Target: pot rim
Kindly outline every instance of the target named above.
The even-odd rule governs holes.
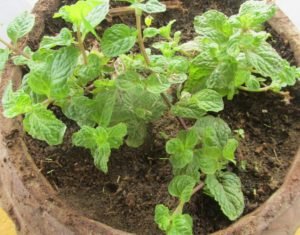
[[[3,109],[0,105],[0,150],[0,198],[2,207],[9,211],[16,224],[20,234],[96,234],[119,235],[128,235],[129,233],[115,229],[104,224],[81,215],[80,212],[66,206],[46,179],[40,172],[28,152],[25,144],[22,139],[23,135],[22,127],[20,118],[14,119],[7,119],[2,116]],[[245,235],[249,234],[261,234],[276,217],[285,212],[300,195],[300,154],[299,150],[285,179],[282,185],[269,199],[253,212],[243,217],[226,229],[215,232],[214,235],[235,234],[241,234]],[[58,8],[61,2],[60,0],[39,0],[36,4],[32,12],[36,17],[36,24],[32,32],[19,44],[22,49],[28,41],[32,41],[40,39],[44,32],[47,17],[51,16]],[[292,23],[284,13],[279,10],[274,18],[269,21],[273,29],[289,42],[293,50],[298,65],[300,65],[300,34]],[[1,97],[8,81],[13,80],[15,84],[19,84],[22,76],[21,69],[10,63],[6,67],[0,87]]]

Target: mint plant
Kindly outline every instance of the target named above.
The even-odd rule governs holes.
[[[9,25],[7,33],[13,43],[0,40],[8,48],[0,50],[0,69],[3,69],[6,61],[11,58],[16,65],[28,66],[29,71],[23,78],[21,87],[15,92],[10,82],[2,98],[4,116],[11,119],[22,114],[24,130],[33,137],[53,145],[62,144],[67,126],[48,108],[53,105],[59,107],[64,115],[77,123],[79,129],[72,137],[73,144],[90,150],[96,167],[107,174],[110,154],[112,149],[117,149],[125,143],[131,147],[138,147],[142,145],[147,134],[147,124],[164,117],[166,111],[175,116],[182,127],[175,138],[169,139],[166,144],[166,151],[170,156],[174,177],[168,188],[169,193],[179,200],[178,206],[172,209],[160,204],[155,207],[155,221],[161,230],[168,234],[192,234],[193,221],[190,215],[184,213],[184,205],[189,202],[192,196],[200,190],[217,201],[224,214],[231,220],[237,219],[243,212],[244,202],[240,179],[226,167],[229,163],[236,164],[235,153],[238,146],[238,139],[223,120],[211,114],[224,110],[223,97],[231,99],[241,90],[253,92],[273,91],[280,94],[282,88],[295,84],[300,71],[279,56],[267,41],[270,35],[262,30],[263,23],[272,17],[275,12],[275,7],[260,1],[250,1],[243,3],[238,14],[227,18],[222,12],[213,10],[196,17],[194,23],[197,36],[189,42],[181,42],[181,31],[172,32],[173,21],[160,28],[152,27],[153,17],[145,17],[145,27],[141,26],[143,13],[152,14],[166,11],[166,6],[157,0],[122,0],[129,3],[135,14],[136,22],[135,27],[122,24],[116,24],[106,30],[102,35],[98,35],[95,29],[106,17],[109,12],[109,0],[80,0],[74,4],[62,7],[53,17],[59,17],[72,24],[72,29],[64,28],[55,36],[44,36],[37,51],[32,51],[27,47],[21,51],[17,47],[18,40],[30,32],[34,24],[34,16],[28,13],[21,14]],[[99,46],[89,50],[85,46],[84,42],[88,34],[92,34]],[[155,36],[158,40],[147,49],[144,42]],[[193,124],[189,127],[183,118],[193,120]],[[130,53],[136,44],[140,52]]]
[[[270,36],[267,32],[262,31],[263,23],[271,18],[276,11],[275,6],[269,5],[261,1],[249,1],[241,5],[239,14],[229,17],[225,16],[223,13],[213,10],[207,12],[200,16],[196,17],[194,22],[195,30],[198,35],[193,41],[196,46],[195,50],[200,51],[192,61],[190,69],[189,78],[186,85],[186,90],[193,93],[204,88],[214,89],[224,96],[227,96],[230,100],[240,90],[255,92],[261,92],[270,90],[276,92],[280,92],[283,87],[294,85],[299,74],[299,69],[290,65],[286,60],[282,59],[267,41]]]

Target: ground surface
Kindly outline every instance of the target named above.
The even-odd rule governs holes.
[[[51,147],[29,137],[26,138],[30,151],[40,169],[63,198],[90,218],[96,219],[120,229],[141,234],[160,234],[153,222],[153,211],[156,204],[163,203],[173,207],[176,202],[167,192],[167,186],[171,178],[171,168],[167,160],[163,160],[166,156],[164,149],[164,141],[158,133],[163,130],[168,134],[173,135],[179,130],[176,121],[171,118],[154,123],[149,129],[149,137],[147,143],[139,149],[131,149],[124,147],[119,151],[114,152],[111,157],[108,174],[104,175],[94,167],[92,159],[87,150],[72,147],[69,136],[78,128],[75,124],[61,117],[69,126],[64,145],[56,147]],[[242,93],[230,102],[226,102],[225,112],[221,113],[221,117],[225,119],[233,129],[243,128],[247,135],[242,142],[237,154],[238,166],[230,166],[241,178],[246,199],[245,213],[251,212],[263,202],[279,187],[299,145],[300,117],[299,87],[290,90],[294,98],[290,106],[286,106],[278,96],[269,93],[261,94],[250,94]],[[189,9],[188,14],[184,11],[174,11],[158,16],[155,24],[163,25],[173,18],[178,19],[174,30],[182,30],[186,40],[193,34],[192,25],[193,17],[209,9],[218,9],[224,11],[228,15],[236,13],[239,5],[234,1],[201,0],[203,1],[185,1],[184,8]],[[206,234],[226,226],[231,223],[223,216],[215,202],[200,193],[192,198],[192,202],[184,209],[193,215],[195,227],[195,234]],[[283,56],[293,62],[293,56],[287,44],[274,35],[272,42]],[[47,30],[50,34],[57,32],[61,22],[55,21],[50,24]],[[117,21],[132,22],[126,16]],[[57,114],[60,115],[60,111],[53,107]]]

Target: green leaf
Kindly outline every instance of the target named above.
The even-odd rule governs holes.
[[[104,127],[107,127],[110,123],[114,108],[117,95],[116,91],[113,86],[113,88],[112,89],[108,89],[97,94],[94,99],[95,100],[93,120],[98,124]]]
[[[105,59],[100,57],[96,54],[94,53],[90,53],[87,58],[88,61],[87,65],[83,64],[78,66],[75,71],[75,75],[77,76],[77,81],[80,86],[86,86],[88,82],[92,81],[102,75],[103,69],[103,64],[105,64]]]
[[[29,86],[28,85],[27,80],[28,77],[29,76],[25,75],[22,80],[22,88],[24,91],[26,93],[30,95],[32,102],[33,103],[41,103],[45,101],[46,99],[47,101],[47,97],[43,95],[39,95],[33,92]]]
[[[16,41],[21,38],[30,32],[33,27],[35,22],[35,16],[27,12],[24,12],[18,16],[8,25],[7,30],[7,34],[14,44],[18,42]]]
[[[59,12],[54,15],[54,18],[62,17],[64,20],[73,24],[73,28],[76,32],[78,29],[82,32],[84,39],[87,33],[91,32],[97,37],[95,33],[94,28],[102,22],[105,18],[109,11],[109,0],[89,0],[83,1],[81,0],[72,5],[66,5],[60,8]]]
[[[50,98],[58,98],[58,99],[66,97],[68,90],[67,82],[69,78],[73,75],[74,70],[77,64],[79,53],[78,49],[74,47],[65,47],[55,51],[48,51],[41,60],[31,64],[30,67],[31,71],[28,75],[28,83],[31,89],[36,93],[41,95],[45,95]]]
[[[81,24],[83,19],[83,18],[87,17],[87,16],[92,9],[97,5],[97,1],[90,0],[86,1],[83,1],[81,0],[71,5],[66,5],[60,8],[58,12],[54,14],[54,18],[58,18],[60,17],[64,19],[66,21],[71,23],[76,26]],[[102,1],[98,1],[98,3],[100,2]]]
[[[179,169],[183,168],[189,164],[193,159],[194,154],[192,150],[188,149],[183,151],[179,154],[172,154],[170,160],[171,163],[174,169],[175,168]]]
[[[138,3],[134,3],[130,6],[136,9],[142,10],[144,12],[149,13],[147,14],[158,13],[165,12],[166,10],[166,6],[157,0],[149,0],[145,3],[141,3],[137,2]]]
[[[32,59],[30,58],[31,59],[24,57],[26,56],[20,55],[16,55],[18,56],[13,56],[13,63],[16,65],[25,65],[29,66],[30,63],[32,63]],[[32,56],[34,53],[31,49],[30,47],[26,46],[23,50],[23,52],[29,56],[29,57],[33,57]]]
[[[27,82],[31,90],[35,93],[39,95],[45,95],[50,98],[51,90],[51,78],[49,72],[51,68],[50,63],[52,63],[53,59],[53,54],[48,54],[50,55],[45,56],[45,60],[41,62],[32,64],[30,66],[30,71],[27,75]],[[49,64],[46,62],[49,61]]]
[[[51,95],[56,96],[57,88],[58,90],[59,86],[63,86],[67,83],[66,82],[70,77],[73,73],[74,70],[77,63],[79,52],[77,48],[73,47],[67,47],[61,49],[55,53],[51,66],[51,70],[49,71],[51,76]]]
[[[109,12],[109,0],[100,0],[102,1],[97,1],[99,2],[89,13],[86,17],[83,23],[83,25],[81,25],[81,30],[84,36],[84,38],[87,33],[92,32],[96,37],[98,36],[94,34],[96,33],[88,27],[87,27],[85,22],[88,22],[89,24],[92,28],[93,29],[101,23],[106,17]],[[94,0],[93,1],[98,2],[96,1]]]
[[[243,194],[241,188],[241,183],[239,178],[234,174],[230,172],[220,172],[218,176],[212,175],[207,175],[205,182],[206,188],[209,192],[219,204],[223,212],[230,220],[234,220],[238,218],[242,213],[244,209],[244,199]]]
[[[184,143],[178,138],[174,138],[170,140],[169,140],[166,145],[166,149],[167,153],[171,154],[175,154],[179,152],[183,152],[185,148]]]
[[[141,87],[142,83],[140,74],[137,73],[132,71],[129,71],[121,75],[116,79],[116,83],[118,88],[125,91],[130,89],[134,89],[138,86],[139,87]]]
[[[107,137],[107,133],[103,129],[99,129],[102,130],[102,135],[100,130],[98,133],[97,130],[94,128],[86,126],[83,126],[79,131],[73,134],[72,138],[72,142],[75,146],[79,146],[82,147],[89,149],[93,149],[97,148],[97,140],[98,136],[96,135],[101,135],[105,136],[100,138],[104,139],[104,142],[106,142]]]
[[[147,78],[145,82],[146,86],[146,89],[150,92],[155,94],[159,94],[164,92],[168,89],[170,88],[171,84],[167,81],[166,77],[162,76],[161,76],[158,74],[152,74]]]
[[[130,147],[136,148],[140,146],[144,143],[144,140],[147,135],[147,126],[145,122],[144,121],[136,120],[133,119],[132,121],[128,122],[127,121],[128,131],[128,136],[126,140],[126,144]]]
[[[154,94],[149,92],[143,88],[136,85],[137,86],[132,89],[128,90],[123,96],[123,105],[133,114],[139,119],[141,119],[146,122],[153,121],[161,117],[166,109],[166,106],[161,97],[160,94]]]
[[[180,74],[173,74],[168,77],[168,82],[172,84],[183,84],[188,78],[187,74],[183,73],[178,73]]]
[[[235,87],[238,87],[242,85],[250,78],[251,74],[251,72],[247,70],[243,70],[239,69],[241,70],[236,71],[234,79],[234,83]]]
[[[191,177],[197,182],[199,182],[200,178],[199,163],[196,153],[197,155],[197,149],[196,151],[192,161],[187,165],[183,168],[173,168],[173,174],[174,176],[183,175],[187,175]]]
[[[235,156],[234,154],[239,144],[237,140],[235,139],[229,139],[223,149],[223,154],[224,158],[234,163],[235,163]]]
[[[225,42],[231,34],[232,33],[232,29],[229,23],[228,22],[228,18],[222,13],[215,10],[210,10],[206,12],[203,15],[195,17],[194,24],[195,29],[198,34],[205,38],[209,38],[218,43]]]
[[[176,214],[172,219],[172,224],[169,230],[167,231],[167,235],[193,235],[193,221],[190,215],[186,214]]]
[[[227,58],[222,61],[222,62],[218,64],[207,79],[206,82],[206,87],[217,91],[222,95],[228,95],[229,92],[233,83],[233,78],[237,69],[237,63],[232,58],[228,60],[227,59]]]
[[[193,189],[196,183],[194,179],[190,176],[184,175],[180,175],[182,176],[175,176],[170,183],[168,187],[168,190],[171,195],[179,198],[181,202],[188,202],[190,199],[192,195]]]
[[[66,129],[66,125],[61,121],[57,119],[53,113],[41,104],[36,104],[31,112],[26,113],[25,117],[23,121],[23,125],[26,132],[27,132],[34,138],[45,141],[50,145],[57,145],[62,143],[64,135]]]
[[[283,87],[290,85],[294,85],[296,81],[297,75],[296,68],[289,65],[287,61],[281,58],[277,52],[272,48],[272,46],[265,42],[259,46],[247,51],[246,56],[247,62],[253,67],[253,71],[265,77],[269,77],[273,80],[271,85],[275,90],[279,90]],[[258,79],[254,76],[250,76],[246,82],[246,85],[249,89],[254,91],[260,89],[260,84]]]
[[[157,205],[156,204],[155,211],[155,219],[154,219],[156,223],[162,231],[167,231],[170,225],[171,221],[171,217],[169,208],[161,204]]]
[[[9,53],[10,53],[8,49],[1,49],[0,47],[0,75],[1,77],[1,73],[4,68],[7,61],[9,57]]]
[[[144,38],[151,38],[157,36],[159,33],[159,29],[151,27],[144,29],[143,34]]]
[[[204,174],[214,174],[220,170],[222,169],[223,165],[220,161],[222,160],[222,149],[221,149],[217,147],[203,147],[202,149],[195,151],[195,156],[197,157],[199,166],[201,170]]]
[[[222,97],[219,93],[213,90],[208,89],[204,89],[189,97],[184,97],[172,107],[172,112],[176,115],[183,117],[190,118],[198,118],[202,116],[207,112],[218,112],[222,110],[223,110],[224,106],[223,102]]]
[[[284,87],[288,85],[290,86],[295,85],[295,84],[297,80],[297,77],[299,81],[299,74],[297,74],[297,68],[294,66],[290,66],[289,62],[288,62],[285,60],[283,60],[282,63],[282,68],[280,72],[276,75],[275,73],[274,75],[272,83],[279,83],[281,87]],[[273,84],[272,85],[273,87]]]
[[[276,11],[276,8],[274,4],[270,4],[262,1],[247,1],[241,5],[238,16],[239,21],[241,22],[244,28],[254,27],[259,26],[265,22],[273,17]]]
[[[111,57],[115,57],[122,54],[127,52],[135,45],[136,41],[137,32],[136,29],[128,27],[127,25],[121,24],[116,24],[109,28],[105,31],[102,39],[102,43],[101,45],[103,53],[107,56]]]
[[[154,48],[158,50],[160,50],[163,55],[164,56],[168,58],[173,58],[171,57],[175,56],[176,50],[175,50],[172,42],[164,41],[157,41],[159,42],[155,42],[152,46]]]
[[[126,126],[121,123],[117,125],[110,128],[104,128],[100,126],[96,128],[89,127],[84,125],[77,133],[73,134],[72,141],[74,145],[84,147],[91,150],[92,155],[94,159],[94,163],[97,168],[101,170],[105,173],[107,173],[108,169],[107,163],[108,165],[109,157],[111,152],[111,148],[119,148],[122,143],[122,139],[126,134]]]
[[[74,39],[70,30],[66,28],[62,28],[59,34],[53,37],[49,36],[44,36],[40,44],[40,48],[50,49],[57,46],[71,46],[73,42],[74,44]]]
[[[169,73],[173,74],[176,73],[176,74],[183,73],[187,73],[189,70],[189,62],[185,57],[179,56],[174,56],[173,58],[168,61],[169,67]]]
[[[159,73],[164,73],[168,70],[168,66],[169,58],[166,57],[162,55],[149,55],[149,56],[151,63],[151,68],[154,72]]]
[[[245,84],[247,88],[249,88],[251,90],[256,91],[254,90],[259,90],[260,86],[260,84],[258,80],[257,80],[255,76],[251,75],[249,75],[251,76],[247,79]]]
[[[240,52],[244,52],[248,50],[252,50],[254,48],[258,47],[267,40],[270,36],[271,35],[266,32],[262,31],[258,32],[254,31],[248,31],[244,32],[241,30],[239,30],[230,37],[228,41],[227,46],[226,52],[232,57],[236,57],[240,56]]]
[[[101,145],[97,146],[97,148],[92,150],[92,154],[94,159],[94,163],[97,168],[101,170],[105,173],[109,172],[108,171],[108,165],[109,157],[111,153],[110,145],[108,143],[104,143]]]
[[[205,116],[197,121],[193,127],[196,131],[206,146],[223,148],[226,144],[228,140],[231,136],[231,130],[226,122],[219,118],[218,118],[211,116]]]
[[[205,111],[200,109],[195,105],[186,105],[182,103],[178,103],[174,106],[171,108],[171,112],[176,116],[187,118],[192,118],[197,119],[205,115],[206,113]]]
[[[193,149],[197,144],[198,142],[198,138],[197,133],[194,129],[190,129],[187,131],[180,131],[177,138],[181,140],[184,144],[184,147],[187,148]]]
[[[29,112],[32,108],[32,102],[30,96],[22,90],[19,90],[15,92],[13,92],[12,86],[12,82],[10,82],[5,90],[2,99],[3,110],[4,109],[3,115],[8,118],[12,118],[25,113]]]
[[[129,146],[133,147],[137,147],[141,145],[144,141],[144,139],[147,134],[147,123],[155,120],[161,117],[165,111],[166,107],[160,95],[161,94],[154,94],[147,91],[143,86],[140,79],[136,74],[127,73],[116,79],[118,89],[118,93],[117,98],[112,117],[111,123],[114,124],[121,122],[125,123],[128,127],[128,137],[126,141]],[[125,84],[123,80],[128,80]]]
[[[190,40],[192,41],[188,41],[184,43],[179,46],[180,51],[189,52],[200,52],[200,47],[199,43],[195,40]]]
[[[171,32],[173,24],[177,21],[175,20],[171,20],[173,21],[170,21],[167,25],[160,28],[159,30],[159,34],[166,39],[171,39]]]
[[[94,113],[95,101],[86,97],[82,95],[83,96],[75,96],[68,99],[61,105],[63,113],[70,119],[76,121],[79,126],[93,126],[95,125],[95,121],[93,121],[91,117]]]
[[[246,52],[246,56],[248,63],[253,66],[256,72],[266,77],[272,77],[281,71],[282,67],[283,60],[282,59],[278,54],[272,47],[272,46],[267,43],[265,43],[260,46]]]
[[[110,145],[111,149],[112,148],[118,149],[123,143],[123,138],[126,136],[127,132],[127,127],[124,123],[120,123],[112,127],[107,129],[108,134],[109,136],[108,141]]]
[[[224,106],[223,102],[222,97],[218,92],[208,89],[205,89],[197,93],[192,96],[190,102],[193,103],[197,103],[197,106],[201,109],[207,112],[211,111],[212,112],[218,112],[222,110],[223,110]]]
[[[189,75],[190,79],[188,79],[185,86],[187,90],[193,93],[194,93],[204,88],[207,88],[205,83],[207,79],[216,68],[217,67],[219,62],[216,57],[209,52],[205,51],[203,51],[197,56],[192,60],[192,63],[190,67]]]
[[[166,149],[167,153],[171,154],[171,156],[170,160],[174,168],[183,168],[193,160],[193,150],[196,145],[198,141],[197,135],[195,131],[192,129],[188,131],[182,131],[179,133],[177,138],[174,138],[168,141],[166,145]]]

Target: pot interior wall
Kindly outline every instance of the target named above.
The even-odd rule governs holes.
[[[56,107],[51,108],[69,127],[63,146],[51,147],[28,136],[24,138],[29,151],[37,166],[48,180],[66,204],[76,209],[86,216],[105,223],[122,230],[143,234],[160,234],[153,221],[154,208],[156,204],[163,203],[173,207],[177,202],[167,193],[167,186],[172,177],[171,168],[168,161],[162,160],[166,155],[164,148],[164,141],[160,134],[161,130],[172,136],[179,128],[176,122],[171,118],[156,122],[149,129],[149,139],[145,145],[138,149],[131,149],[124,147],[119,151],[113,153],[110,162],[108,175],[104,175],[95,168],[91,157],[87,150],[73,147],[70,138],[73,132],[78,129],[75,123],[66,119]],[[299,144],[300,118],[299,114],[300,106],[299,85],[289,90],[294,98],[289,106],[284,105],[280,97],[270,93],[260,94],[253,94],[241,93],[232,101],[226,102],[225,109],[220,115],[229,123],[232,129],[245,129],[246,137],[242,141],[237,153],[238,165],[229,167],[240,176],[243,184],[243,190],[246,197],[246,205],[245,214],[251,212],[264,202],[281,185]],[[183,40],[188,40],[194,35],[192,23],[194,17],[209,9],[218,9],[229,15],[237,13],[241,1],[223,1],[213,0],[191,1],[185,0],[183,5],[189,11],[175,10],[155,16],[154,25],[164,25],[173,18],[177,20],[173,30],[183,30]],[[204,195],[200,193],[192,198],[192,202],[184,209],[194,217],[195,234],[206,234],[228,226],[231,222],[226,219],[222,214],[216,203]],[[267,26],[272,35],[271,41],[280,54],[295,65],[295,60],[289,45]],[[51,19],[51,15],[47,15],[46,34],[53,35],[58,32],[64,25],[63,21]],[[124,16],[115,18],[115,22],[134,23],[132,16]],[[37,48],[37,40],[33,40],[28,44],[33,48]],[[106,22],[105,27],[110,25]],[[75,1],[64,1],[70,3]]]

